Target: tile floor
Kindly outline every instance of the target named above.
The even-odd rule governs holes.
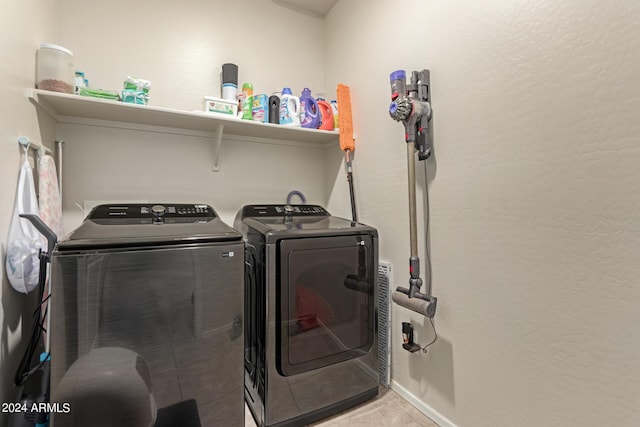
[[[438,427],[438,425],[423,414],[392,390],[380,387],[378,396],[374,399],[329,418],[320,421],[309,425],[315,427],[373,427],[378,426],[382,427],[391,426],[414,427]],[[257,427],[248,408],[245,408],[245,427]]]

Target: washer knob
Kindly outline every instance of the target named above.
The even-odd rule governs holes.
[[[284,223],[287,224],[291,224],[293,219],[292,217],[295,210],[293,206],[287,204],[286,206],[285,204],[283,208],[284,212]]]
[[[161,205],[155,205],[151,207],[151,211],[152,213],[155,217],[159,217],[163,216],[166,212],[166,210],[165,206]]]

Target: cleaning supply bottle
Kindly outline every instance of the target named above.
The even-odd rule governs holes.
[[[333,114],[334,124],[334,129],[337,130],[339,129],[338,113],[338,109],[337,100],[331,100],[331,106]]]
[[[281,125],[292,126],[300,126],[300,99],[296,96],[292,95],[291,88],[285,87],[282,91],[282,95],[280,101],[280,113],[279,122]]]
[[[242,88],[240,117],[243,119],[251,120],[253,119],[252,115],[253,97],[253,87],[251,83],[244,83]]]
[[[317,101],[311,96],[311,90],[308,88],[304,88],[300,97],[301,125],[304,129],[305,128],[317,129],[320,123],[320,113],[318,107]]]
[[[226,63],[222,65],[221,80],[221,91],[222,99],[228,100],[234,102],[237,100],[238,78],[238,65],[231,63]]]
[[[253,96],[252,116],[253,120],[265,123],[269,122],[269,103],[268,98],[266,94],[259,94]]]
[[[334,120],[332,108],[328,102],[322,98],[318,98],[317,101],[319,112],[320,110],[321,121],[320,125],[317,129],[326,130],[333,130],[335,125],[334,124]]]
[[[269,123],[274,124],[280,124],[280,97],[274,94],[269,97],[268,101],[269,105],[268,113],[268,119]]]

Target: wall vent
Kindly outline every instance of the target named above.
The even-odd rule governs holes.
[[[380,261],[378,271],[378,351],[379,373],[379,383],[388,388],[390,385],[391,361],[391,294],[392,272],[391,263]]]

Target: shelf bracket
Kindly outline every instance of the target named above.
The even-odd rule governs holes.
[[[219,124],[217,128],[217,132],[213,144],[213,162],[212,171],[216,172],[220,171],[219,163],[221,144],[224,128],[224,124]]]

